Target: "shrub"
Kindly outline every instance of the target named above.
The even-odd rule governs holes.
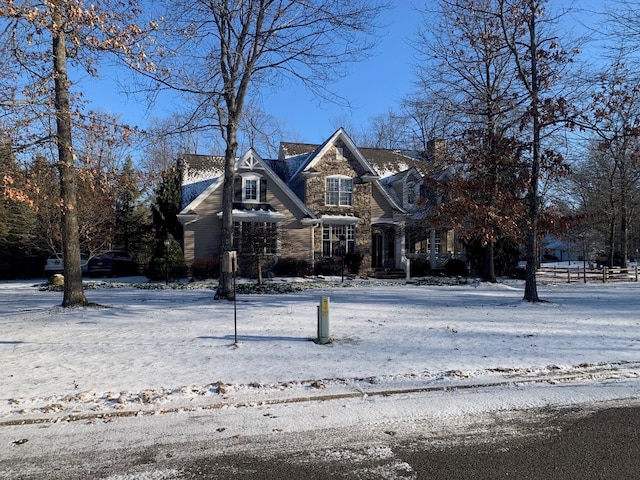
[[[419,259],[412,259],[410,263],[410,271],[412,277],[420,277],[429,275],[431,273],[430,262],[428,259],[423,259],[417,258]]]
[[[345,265],[349,273],[354,274],[358,274],[360,270],[363,258],[363,255],[359,253],[348,253],[345,257]]]
[[[522,267],[518,267],[513,271],[512,278],[513,278],[521,280],[525,280],[526,278],[526,269]]]
[[[274,275],[286,277],[310,275],[312,272],[310,263],[308,261],[300,259],[288,257],[284,257],[279,259],[277,263],[274,265],[272,270]]]
[[[465,262],[459,259],[451,259],[444,265],[444,271],[445,275],[450,276],[464,276],[464,277],[468,276],[468,271],[466,267]]]
[[[163,243],[158,242],[160,246],[156,248],[154,256],[146,269],[145,274],[150,280],[174,279],[187,277],[188,269],[185,261],[183,251],[175,240],[170,243],[167,253]]]
[[[342,265],[341,259],[327,258],[323,258],[317,262],[315,270],[317,275],[341,275]]]
[[[194,261],[191,267],[191,273],[194,278],[203,279],[214,279],[219,277],[220,273],[220,265],[219,258],[215,257],[201,257]]]

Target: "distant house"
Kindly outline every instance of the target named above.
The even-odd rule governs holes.
[[[344,254],[357,254],[361,259],[361,272],[370,273],[382,269],[406,270],[408,258],[427,260],[432,268],[440,268],[446,259],[461,251],[451,231],[440,231],[428,228],[421,217],[425,207],[438,201],[425,186],[424,177],[444,179],[448,171],[433,158],[421,158],[417,153],[383,149],[358,148],[343,129],[339,129],[320,145],[282,142],[277,159],[263,159],[252,149],[237,159],[234,186],[235,195],[233,204],[234,248],[240,253],[240,269],[249,262],[248,256],[256,252],[271,258],[273,264],[282,258],[303,260],[313,267],[322,262],[340,260]],[[221,252],[223,158],[198,155],[184,155],[180,162],[183,178],[183,206],[178,217],[184,227],[184,254],[188,266],[202,258],[217,258]]]
[[[560,239],[552,235],[546,235],[541,241],[543,252],[541,262],[572,262],[583,261],[584,257],[583,251],[584,247],[578,239],[573,240],[565,239]]]

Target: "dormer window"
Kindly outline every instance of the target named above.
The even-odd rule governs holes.
[[[242,203],[266,203],[266,179],[254,172],[242,174],[240,177],[236,177],[234,181],[234,201]]]
[[[418,192],[418,186],[414,183],[408,183],[405,185],[406,197],[406,205],[411,206],[415,206],[417,202]]]
[[[328,206],[352,206],[353,194],[353,179],[350,177],[337,175],[339,176],[334,176],[326,177],[326,193],[325,204]]]
[[[254,202],[258,200],[259,196],[259,184],[257,178],[243,178],[243,202]]]

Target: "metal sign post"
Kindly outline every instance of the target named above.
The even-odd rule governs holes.
[[[237,251],[229,251],[223,253],[222,260],[222,271],[225,273],[233,273],[233,291],[234,313],[234,345],[238,346],[237,333],[237,314],[236,291],[236,284],[237,262]]]

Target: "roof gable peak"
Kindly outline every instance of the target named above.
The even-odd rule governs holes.
[[[235,165],[236,171],[240,169],[257,170],[265,170],[265,164],[263,160],[257,152],[251,147],[243,156],[239,158]]]
[[[363,170],[365,175],[376,177],[378,174],[376,170],[362,154],[353,141],[341,126],[322,144],[315,150],[299,168],[294,177],[304,172],[314,169],[315,165],[320,161],[330,148],[335,147],[348,149],[354,159],[359,163]]]

